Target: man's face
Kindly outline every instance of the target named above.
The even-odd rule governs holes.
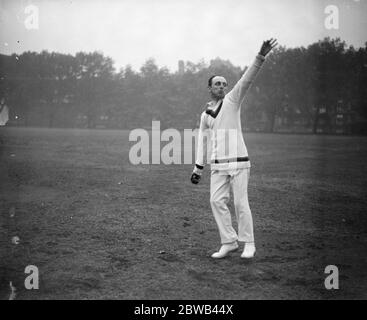
[[[212,79],[211,86],[209,87],[209,91],[212,97],[213,98],[217,100],[222,99],[223,99],[225,95],[227,92],[227,82],[225,78],[221,76],[217,76]]]

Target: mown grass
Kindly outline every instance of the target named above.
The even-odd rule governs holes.
[[[202,183],[194,187],[189,180],[193,165],[144,165],[134,166],[129,163],[129,149],[134,143],[128,141],[128,131],[1,128],[1,194],[0,239],[1,297],[5,299],[9,296],[9,280],[17,287],[18,299],[338,299],[367,298],[366,254],[367,250],[366,185],[367,137],[249,134],[245,136],[252,163],[249,191],[250,203],[254,218],[257,256],[251,263],[239,259],[240,251],[221,261],[212,260],[209,255],[220,245],[217,230],[209,205],[209,168],[205,169]],[[24,267],[31,264],[38,266],[40,273],[40,289],[31,291],[24,288]],[[329,291],[324,288],[325,267],[331,264],[338,266],[340,275],[340,290]],[[20,237],[20,244],[14,245],[9,241],[14,234]]]

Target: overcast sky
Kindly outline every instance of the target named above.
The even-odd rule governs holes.
[[[43,50],[74,54],[79,51],[100,51],[114,60],[116,69],[130,63],[136,71],[150,57],[154,58],[159,66],[168,66],[172,72],[176,70],[178,60],[197,62],[203,59],[207,62],[218,56],[242,67],[249,64],[261,45],[262,40],[272,37],[277,38],[280,44],[288,47],[305,46],[326,36],[340,37],[349,44],[358,47],[363,46],[367,39],[367,0],[180,0],[96,0],[84,1],[56,0],[42,1],[0,0],[0,54],[22,53],[29,50],[39,52]],[[328,4],[336,4],[339,10],[339,30],[327,30],[324,25],[325,18],[329,15],[323,11]],[[31,3],[39,9],[39,29],[26,29],[25,20],[30,15],[24,12]]]

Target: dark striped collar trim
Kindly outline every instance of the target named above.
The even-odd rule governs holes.
[[[206,109],[205,113],[206,111],[206,113],[214,118],[216,118],[220,111],[222,107],[223,101],[223,99],[221,102],[215,111],[214,111],[210,109]]]

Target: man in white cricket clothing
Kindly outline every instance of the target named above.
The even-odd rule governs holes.
[[[266,56],[276,45],[276,40],[271,39],[264,42],[254,62],[246,71],[230,92],[226,94],[227,82],[223,76],[212,76],[207,83],[212,100],[206,105],[206,109],[201,115],[198,141],[196,162],[190,181],[196,185],[200,180],[204,166],[204,139],[205,130],[209,129],[211,140],[211,162],[210,202],[214,217],[218,227],[222,246],[219,251],[213,254],[211,258],[224,258],[230,252],[238,249],[238,241],[245,243],[241,258],[252,258],[256,251],[254,237],[252,214],[249,206],[247,189],[250,173],[250,161],[242,133],[240,115],[241,105],[247,92],[264,62]],[[238,224],[238,235],[232,226],[231,215],[227,205],[230,194],[230,186],[233,191],[235,211]]]

